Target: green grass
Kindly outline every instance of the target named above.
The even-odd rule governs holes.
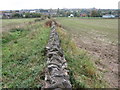
[[[78,48],[77,46],[72,39],[70,35],[71,34],[67,34],[68,32],[61,30],[63,29],[58,29],[59,37],[60,35],[61,45],[62,47],[68,64],[68,68],[70,71],[70,80],[72,84],[73,88],[103,88],[108,87],[106,83],[102,78],[102,73],[98,72],[98,71],[93,61],[92,62],[92,57],[88,55],[86,51]]]
[[[15,28],[11,30],[9,31],[11,32],[7,32],[3,33],[2,42],[3,43],[7,43],[13,40],[15,40],[19,38],[24,36],[29,33],[29,30],[22,28]]]
[[[25,19],[27,18],[23,19],[25,18],[21,19],[2,19],[2,27],[4,27],[14,25],[18,25],[22,23],[26,23],[34,20],[36,18],[31,18]]]
[[[35,20],[35,18],[31,18],[25,19],[27,18],[23,19],[25,18],[21,19],[2,19],[2,32],[5,32],[9,30],[21,27],[24,28],[25,24],[27,27],[27,25],[31,25],[29,24]]]
[[[69,30],[69,33],[74,34],[77,36],[81,36],[83,38],[85,37],[86,38],[99,41],[105,43],[110,43],[117,44],[118,42],[118,20],[116,19],[103,19],[99,18],[101,19],[97,18],[96,19],[88,18],[83,19],[81,18],[57,18],[57,19],[68,32]]]
[[[50,32],[49,28],[45,27],[44,27],[43,23],[45,22],[38,22],[31,25],[28,25],[21,28],[15,29],[17,28],[12,29],[5,33],[3,33],[3,37],[2,50],[2,76],[3,82],[2,84],[3,88],[28,88],[33,87],[31,88],[37,87],[41,87],[43,82],[42,80],[44,79],[43,76],[43,71],[45,66],[45,62],[44,49],[46,45],[49,38],[49,32]],[[19,23],[19,18],[18,21]],[[17,22],[17,19],[16,20]]]

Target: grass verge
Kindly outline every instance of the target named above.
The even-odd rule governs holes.
[[[43,22],[39,22],[31,25],[25,26],[25,28],[15,29],[4,34],[3,35],[2,52],[2,76],[3,82],[2,84],[3,88],[31,88],[40,87],[42,86],[42,82],[43,76],[42,74],[44,66],[45,66],[44,59],[45,58],[43,54],[44,54],[44,48],[47,43],[47,42],[49,38],[49,32],[50,32],[49,28],[45,27],[44,28]]]
[[[81,49],[79,49],[71,38],[71,37],[65,30],[58,28],[58,30],[57,30],[59,34],[61,42],[61,45],[63,49],[65,56],[66,59],[68,63],[68,67],[70,71],[70,80],[72,84],[73,88],[103,88],[107,87],[107,85],[103,79],[102,81],[102,73],[98,72],[96,67],[93,61],[92,62],[92,58],[87,54],[87,52]]]

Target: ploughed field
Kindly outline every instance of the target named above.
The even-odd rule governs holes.
[[[118,85],[118,46],[117,48],[118,40],[118,19],[104,19],[98,18],[94,19],[86,18],[57,18],[57,20],[62,26],[70,35],[79,48],[86,50],[94,59],[93,61],[94,61],[99,71],[103,72],[104,80],[106,80],[110,86],[111,87],[117,87]]]

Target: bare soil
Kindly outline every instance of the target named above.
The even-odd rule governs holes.
[[[99,71],[103,72],[104,80],[107,81],[110,86],[110,88],[117,88],[118,86],[118,45],[116,45],[112,43],[104,43],[99,41],[101,40],[96,40],[98,39],[94,40],[89,38],[84,38],[79,36],[75,36],[75,33],[73,36],[75,40],[77,45],[81,48],[84,49],[89,52],[89,54],[93,56],[94,58],[95,56],[95,63],[97,66]]]

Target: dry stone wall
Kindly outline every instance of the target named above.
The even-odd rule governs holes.
[[[71,86],[72,87],[70,82],[69,80],[69,76],[68,74],[69,70],[67,70],[67,63],[64,56],[63,52],[60,46],[60,42],[59,37],[56,31],[56,29],[55,22],[52,22],[51,30],[50,34],[50,38],[47,46],[46,47],[47,64],[45,76],[45,84],[43,88],[43,89],[48,88],[52,88],[52,90],[62,90],[64,89],[71,90]]]

